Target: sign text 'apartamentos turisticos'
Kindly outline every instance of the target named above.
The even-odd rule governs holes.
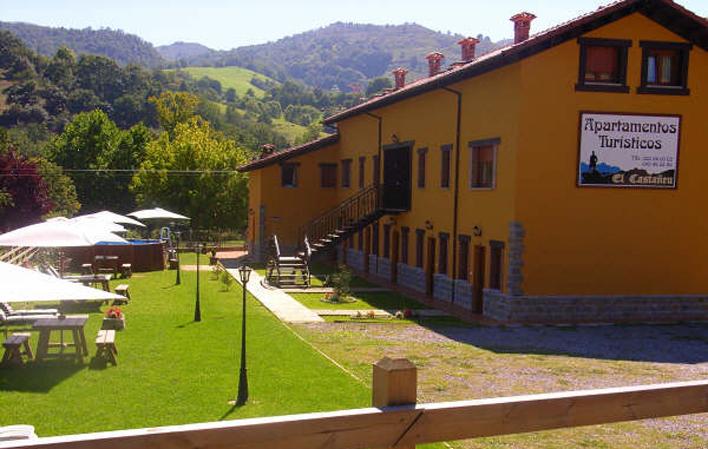
[[[592,113],[582,112],[580,116],[579,163],[578,186],[629,187],[676,188],[681,119],[679,116],[669,116]]]

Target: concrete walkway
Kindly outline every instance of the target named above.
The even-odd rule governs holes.
[[[314,311],[321,316],[333,316],[354,317],[359,314],[365,316],[373,311],[376,317],[392,317],[396,312],[379,309],[367,309],[353,310],[331,309],[318,309]],[[418,309],[413,311],[416,317],[449,317],[451,315],[442,311],[434,309]]]
[[[291,293],[302,293],[323,294],[330,293],[334,292],[334,289],[330,287],[312,287],[308,288],[289,288],[284,291]],[[353,288],[350,290],[354,293],[371,293],[386,292],[390,292],[391,290],[387,288],[369,287],[364,287],[360,288]]]
[[[283,322],[290,323],[319,323],[324,321],[318,314],[312,311],[282,291],[277,289],[271,289],[265,288],[262,284],[262,278],[256,271],[252,271],[248,282],[247,289],[264,306]],[[227,268],[227,272],[240,284],[239,275],[237,269]]]

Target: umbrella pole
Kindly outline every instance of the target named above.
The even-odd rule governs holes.
[[[64,252],[65,251],[61,250],[59,252],[59,273],[60,277],[63,277],[64,271]]]

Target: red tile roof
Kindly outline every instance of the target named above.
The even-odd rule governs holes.
[[[326,147],[338,142],[339,138],[339,134],[333,134],[304,144],[279,151],[262,158],[253,161],[237,168],[238,172],[246,172],[262,168],[300,155]]]
[[[704,49],[708,51],[708,21],[670,0],[620,0],[536,34],[525,41],[505,47],[483,55],[469,62],[453,64],[449,69],[431,77],[423,78],[385,94],[376,96],[358,105],[328,117],[324,122],[330,125],[350,117],[378,108],[485,73],[510,64],[579,36],[599,27],[635,12],[644,14]]]

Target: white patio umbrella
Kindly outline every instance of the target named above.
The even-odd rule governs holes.
[[[129,242],[113,233],[90,226],[77,225],[77,223],[67,219],[61,220],[54,220],[27,226],[0,235],[0,246],[10,246],[51,248],[78,247],[92,246],[100,242],[109,243],[119,243],[128,244]]]
[[[74,283],[35,271],[0,261],[0,302],[34,302],[57,301],[93,301],[119,299],[125,299],[123,296]]]
[[[96,229],[100,231],[107,231],[113,233],[124,233],[128,230],[123,226],[117,223],[99,218],[88,216],[79,216],[73,218],[69,220],[78,224],[82,226],[88,226]]]
[[[96,213],[83,215],[75,218],[84,218],[93,217],[119,224],[125,224],[132,225],[140,227],[145,227],[144,224],[132,218],[109,211],[104,211],[98,212]]]
[[[190,218],[167,210],[160,208],[156,208],[150,209],[136,211],[126,215],[131,216],[143,221],[148,220],[190,220]]]

